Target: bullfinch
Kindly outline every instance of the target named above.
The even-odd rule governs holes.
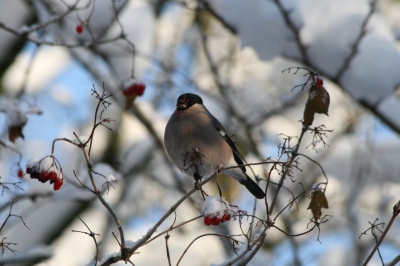
[[[193,176],[195,181],[212,176],[220,166],[226,167],[243,165],[243,162],[233,141],[227,134],[223,126],[207,109],[203,104],[202,98],[195,94],[189,93],[180,95],[177,100],[176,109],[169,120],[166,126],[164,138],[164,143],[168,154],[173,163],[182,171],[188,175]],[[246,173],[245,166],[235,168],[227,169],[223,172],[238,181],[248,189],[256,198],[261,199],[265,197],[265,193]]]

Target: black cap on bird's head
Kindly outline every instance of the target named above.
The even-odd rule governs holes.
[[[190,107],[195,104],[203,104],[201,97],[195,94],[190,93],[186,93],[181,95],[180,95],[177,100],[177,105],[176,103],[177,110],[184,110]]]

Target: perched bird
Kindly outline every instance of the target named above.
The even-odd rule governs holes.
[[[194,177],[196,181],[204,177],[208,177],[214,174],[217,168],[221,165],[225,167],[243,165],[243,162],[234,143],[228,135],[222,125],[205,107],[202,100],[197,94],[187,93],[180,96],[177,100],[176,109],[168,122],[165,130],[164,141],[167,152],[170,158],[177,167],[187,174]],[[257,198],[261,199],[265,197],[265,192],[245,173],[247,169],[244,166],[225,170],[224,173],[236,179],[243,185]]]

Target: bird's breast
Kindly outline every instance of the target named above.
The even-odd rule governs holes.
[[[215,169],[220,165],[229,166],[233,154],[229,146],[214,127],[210,118],[206,113],[191,114],[190,112],[180,111],[182,112],[175,112],[168,123],[166,129],[166,139],[171,140],[165,142],[169,155],[176,165],[183,171],[190,175],[197,172],[202,176],[208,176],[214,173]]]

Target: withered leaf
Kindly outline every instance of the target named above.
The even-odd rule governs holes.
[[[327,209],[329,208],[327,200],[325,194],[320,190],[315,190],[312,194],[310,203],[307,209],[311,209],[315,222],[318,222],[321,217],[322,213],[321,208],[325,208]]]
[[[330,98],[329,94],[325,88],[323,87],[318,88],[315,85],[310,88],[309,93],[307,104],[310,104],[310,107],[315,113],[324,114],[328,115],[328,111],[330,102]]]
[[[9,139],[11,142],[15,142],[16,139],[20,137],[20,138],[24,139],[24,134],[23,136],[22,130],[24,125],[20,126],[20,125],[18,126],[9,126],[8,129]]]
[[[309,93],[306,105],[304,111],[303,124],[308,127],[309,125],[310,127],[313,122],[314,116],[315,113],[324,114],[328,115],[328,111],[330,102],[330,98],[329,94],[324,87],[319,87],[319,88],[315,85],[314,85],[309,89]]]

